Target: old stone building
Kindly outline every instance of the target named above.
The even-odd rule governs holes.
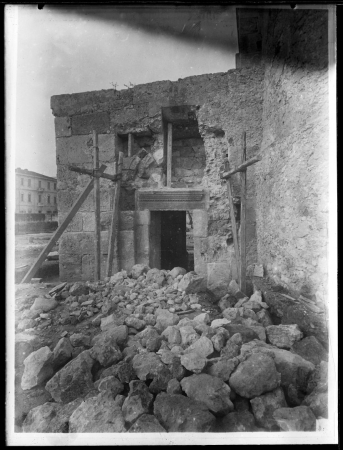
[[[206,74],[173,81],[154,82],[119,91],[110,90],[53,96],[51,101],[52,112],[55,117],[59,216],[60,223],[90,178],[70,171],[69,164],[92,169],[92,129],[99,134],[100,163],[107,165],[106,173],[113,173],[114,161],[120,151],[124,152],[117,253],[114,257],[114,272],[122,269],[129,270],[136,263],[145,263],[152,267],[169,269],[173,266],[186,266],[204,277],[207,287],[219,295],[226,290],[230,280],[237,277],[226,183],[221,178],[226,154],[232,167],[240,163],[242,131],[247,135],[247,159],[259,154],[263,159],[247,170],[247,264],[262,263],[266,273],[277,282],[297,291],[325,296],[327,282],[328,160],[328,12],[323,10],[238,10],[237,17],[240,52],[237,58],[237,68],[224,73]],[[60,240],[60,276],[62,280],[92,279],[94,264],[94,201],[90,194]],[[105,269],[113,196],[113,182],[101,179],[101,223],[102,275]],[[239,174],[233,181],[238,225],[240,199]],[[167,140],[172,140],[171,179],[167,175]],[[132,141],[132,155],[128,154],[128,140]]]

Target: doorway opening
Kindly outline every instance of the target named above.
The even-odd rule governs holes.
[[[189,257],[191,252],[194,256],[194,251],[187,236],[190,232],[188,224],[187,215],[187,211],[161,211],[161,232],[160,237],[161,253],[161,269],[170,270],[176,267],[184,267],[187,271],[194,270],[194,257]]]

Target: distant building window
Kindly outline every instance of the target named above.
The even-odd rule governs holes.
[[[21,185],[24,185],[24,180],[25,179],[21,178]]]
[[[39,181],[39,188],[41,188],[41,181]]]
[[[49,205],[50,203],[50,196],[48,196],[47,198]]]
[[[21,210],[20,213],[25,213],[25,210]]]
[[[54,183],[54,190],[56,190],[56,183]]]
[[[24,194],[21,194],[21,201],[24,201]]]
[[[39,203],[41,203],[42,199],[41,201],[41,195],[39,195],[38,198]]]
[[[48,189],[50,189],[50,182],[47,183]]]
[[[54,204],[57,204],[57,199],[58,198],[54,197]]]
[[[33,211],[30,209],[28,209],[28,213],[31,213]]]
[[[31,179],[28,179],[28,187],[31,187]]]
[[[52,212],[49,210],[48,209],[47,214],[50,214]]]
[[[28,194],[28,202],[31,202],[31,194]]]
[[[38,212],[40,215],[41,211],[41,210],[39,210]]]

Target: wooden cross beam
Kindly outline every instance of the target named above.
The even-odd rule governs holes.
[[[237,267],[240,289],[244,293],[246,293],[246,171],[248,167],[260,161],[263,159],[259,156],[254,157],[246,161],[246,132],[242,132],[242,151],[241,164],[237,167],[229,171],[229,164],[227,159],[225,170],[227,170],[220,177],[227,180],[227,187],[229,200],[231,220],[232,224],[233,236]],[[241,218],[240,249],[239,249],[237,232],[232,193],[231,176],[237,173],[241,173]]]

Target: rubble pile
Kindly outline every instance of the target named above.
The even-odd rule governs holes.
[[[327,418],[327,353],[314,336],[306,337],[296,324],[274,324],[261,292],[256,289],[251,297],[245,297],[233,280],[230,285],[230,291],[215,305],[220,314],[215,314],[213,309],[204,307],[202,300],[203,280],[195,273],[177,267],[170,271],[153,269],[143,265],[135,265],[130,274],[122,271],[103,281],[95,283],[63,283],[51,290],[49,296],[34,299],[31,304],[21,308],[17,325],[18,333],[16,339],[17,365],[24,367],[21,383],[22,391],[38,390],[40,402],[28,412],[21,425],[23,432],[67,433],[94,432],[181,432],[288,431],[315,431],[317,418]],[[86,320],[90,322],[86,332],[63,331],[57,345],[35,348],[35,337],[29,332],[50,327],[54,322],[63,325],[74,325]]]

